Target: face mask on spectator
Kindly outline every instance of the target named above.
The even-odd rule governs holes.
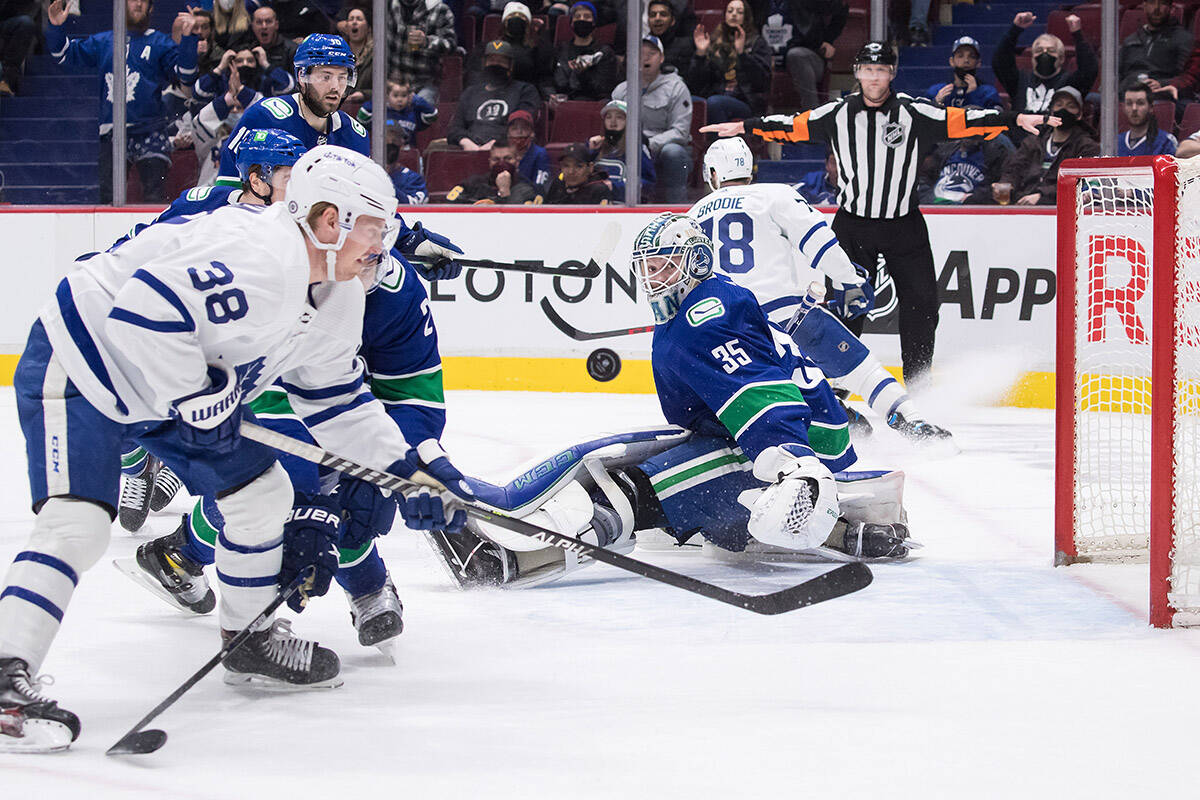
[[[505,21],[505,28],[510,37],[514,39],[520,40],[524,38],[527,30],[528,24],[522,17],[513,17]]]
[[[977,68],[971,68],[955,67],[954,70],[955,74],[958,79],[965,79],[968,75],[975,76],[977,71]]]
[[[1052,116],[1058,117],[1061,121],[1061,128],[1068,129],[1078,124],[1079,118],[1068,110],[1064,108],[1056,111],[1052,112]]]
[[[260,72],[259,66],[239,66],[238,72],[241,83],[246,86],[256,87],[258,83]]]
[[[1041,53],[1036,57],[1034,69],[1035,73],[1044,77],[1048,77],[1054,74],[1056,66],[1056,56],[1052,53]]]
[[[227,13],[231,12],[234,7],[236,0],[216,0],[218,6],[223,12]]]
[[[603,133],[606,143],[610,145],[614,145],[620,141],[624,133],[624,130],[615,130],[605,129]]]
[[[510,78],[508,69],[503,66],[494,64],[483,67],[483,73],[488,84],[495,85],[504,85],[508,83]]]
[[[591,35],[595,28],[594,20],[578,19],[571,23],[572,30],[575,35],[582,38]]]

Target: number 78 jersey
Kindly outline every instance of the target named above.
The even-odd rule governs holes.
[[[754,184],[727,187],[717,190],[695,204],[689,211],[716,246],[718,270],[752,292],[771,321],[780,324],[788,322],[813,280],[823,282],[827,274],[836,286],[858,281],[853,266],[820,212],[814,209],[791,187],[781,184]]]

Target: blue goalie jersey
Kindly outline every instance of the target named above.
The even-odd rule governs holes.
[[[753,294],[719,275],[700,282],[687,296],[676,316],[655,328],[652,347],[653,374],[660,403],[667,421],[703,435],[733,438],[750,462],[770,446],[792,443],[808,447],[833,472],[844,470],[857,460],[849,439],[848,421],[829,386],[815,369],[810,371],[788,336],[769,324]]]
[[[250,106],[243,115],[236,128],[231,132],[222,149],[216,184],[240,186],[241,182],[236,165],[236,153],[241,141],[249,131],[268,128],[280,129],[296,137],[309,149],[324,143],[342,147],[370,156],[370,145],[366,129],[342,111],[335,112],[329,119],[329,130],[324,133],[318,132],[303,117],[299,109],[299,94],[265,98]]]

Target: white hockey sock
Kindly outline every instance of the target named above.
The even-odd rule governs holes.
[[[95,564],[109,543],[111,520],[107,511],[96,503],[75,499],[54,497],[46,501],[36,517],[33,532],[25,549],[18,553],[0,593],[0,657],[17,657],[26,661],[34,673],[38,670],[57,632],[80,575]]]
[[[924,418],[915,406],[905,388],[872,357],[866,360],[850,373],[831,382],[864,398],[873,411],[886,420],[895,412],[901,413],[906,419],[915,420]]]
[[[224,518],[224,529],[218,538],[215,550],[216,566],[220,587],[219,617],[222,630],[236,630],[246,627],[278,593],[277,581],[282,559],[283,523],[293,504],[293,489],[286,473],[277,462],[272,468],[243,488],[218,500],[217,505]]]

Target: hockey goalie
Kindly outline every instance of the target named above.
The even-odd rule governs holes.
[[[472,479],[471,484],[480,502],[530,522],[622,553],[633,550],[638,532],[660,530],[681,543],[698,534],[719,553],[818,556],[840,560],[905,558],[916,545],[909,537],[902,504],[903,472],[845,472],[856,460],[846,416],[827,383],[783,330],[769,323],[753,294],[713,271],[717,256],[712,242],[689,216],[666,213],[654,219],[636,238],[632,255],[634,270],[656,317],[651,361],[658,398],[669,426],[600,438],[563,449],[504,487]],[[435,549],[459,586],[527,587],[554,580],[582,565],[576,554],[474,519],[463,532],[429,534]]]

